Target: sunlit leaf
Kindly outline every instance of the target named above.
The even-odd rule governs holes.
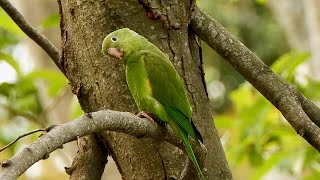
[[[268,0],[256,0],[256,4],[257,3],[261,5],[265,5],[267,1]]]
[[[84,112],[81,107],[77,99],[78,98],[73,97],[75,98],[72,99],[71,110],[72,111],[70,119],[74,119],[80,117],[83,113],[84,115]]]
[[[10,55],[2,52],[0,50],[0,61],[4,61],[14,68],[14,69],[16,72],[19,78],[20,77],[22,76],[22,72],[21,71],[20,66],[16,60]]]
[[[309,79],[308,84],[305,86],[300,86],[299,90],[302,91],[303,94],[308,98],[312,100],[319,100],[320,98],[320,81],[311,79]]]
[[[19,40],[17,36],[6,29],[0,26],[0,48],[2,48],[13,45],[17,44]]]
[[[247,151],[248,149],[248,155],[250,162],[253,166],[258,166],[262,164],[263,163],[263,159],[261,151],[259,146],[258,146],[254,144],[250,144],[252,145],[248,146]]]
[[[230,128],[232,126],[234,119],[230,118],[232,117],[224,116],[215,116],[214,119],[215,124],[217,127],[218,128]]]
[[[264,161],[263,165],[258,167],[254,172],[254,173],[251,177],[252,180],[259,180],[268,172],[274,167],[275,167],[285,154],[285,152],[278,152],[271,155],[271,156]]]
[[[57,71],[47,70],[37,70],[32,72],[27,75],[26,76],[27,79],[36,80],[46,80],[48,83],[48,95],[52,97],[53,96],[57,95],[58,92],[63,88],[65,88],[68,82],[64,75],[61,73]]]
[[[59,25],[59,15],[58,13],[54,13],[52,14],[47,17],[42,21],[41,25],[43,28],[47,28],[58,27]]]
[[[10,106],[15,110],[19,112],[29,112],[33,113],[38,114],[41,112],[41,106],[39,102],[37,89],[33,83],[34,82],[25,79],[21,79],[23,80],[18,81],[15,85],[14,91],[11,93],[10,100]]]
[[[14,87],[14,85],[9,83],[3,82],[5,83],[1,83],[0,86],[0,94],[7,97],[11,94],[10,93]]]
[[[293,51],[292,51],[281,56],[272,66],[272,70],[283,78],[288,80],[292,79],[296,69],[298,65],[299,65],[305,61],[310,57],[310,53],[309,52]]]
[[[32,81],[25,79],[21,79],[15,83],[10,84],[8,83],[2,83],[0,86],[0,94],[6,99],[6,103],[5,105],[9,111],[11,114],[12,112],[14,116],[16,115],[28,113],[35,114],[40,114],[42,110],[38,97],[38,92]]]
[[[6,29],[12,33],[13,33],[17,35],[22,36],[26,35],[24,33],[15,23],[6,13],[1,7],[0,12],[0,17],[1,21],[0,22],[0,26]]]

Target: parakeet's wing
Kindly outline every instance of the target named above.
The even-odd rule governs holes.
[[[192,116],[190,104],[187,97],[180,77],[176,71],[171,63],[164,54],[160,55],[149,51],[144,50],[142,57],[145,63],[146,68],[148,77],[150,84],[153,98],[154,98],[161,103],[167,112],[181,128],[185,130],[192,138],[200,140],[202,143],[203,139],[191,120]]]
[[[193,138],[196,140],[201,140],[199,141],[203,143],[203,140],[201,135],[195,126],[193,122],[194,121],[190,121],[191,119],[187,117],[180,111],[176,109],[169,106],[164,105],[164,107],[166,111],[179,125],[185,131]],[[188,129],[189,131],[185,130]],[[190,126],[191,124],[191,128]]]

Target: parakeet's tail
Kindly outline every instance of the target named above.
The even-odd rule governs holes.
[[[187,153],[193,164],[201,180],[205,180],[205,179],[203,175],[197,160],[190,144],[190,142],[188,138],[188,134],[182,129],[180,127],[179,132],[181,137],[184,145],[186,149]]]

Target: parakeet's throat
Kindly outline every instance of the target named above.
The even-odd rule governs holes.
[[[108,50],[108,54],[118,59],[122,59],[123,57],[123,52],[119,50],[116,48],[109,48]]]

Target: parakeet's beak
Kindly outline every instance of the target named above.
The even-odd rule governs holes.
[[[123,52],[119,50],[116,48],[109,48],[108,50],[108,54],[118,59],[122,59],[123,57]]]

